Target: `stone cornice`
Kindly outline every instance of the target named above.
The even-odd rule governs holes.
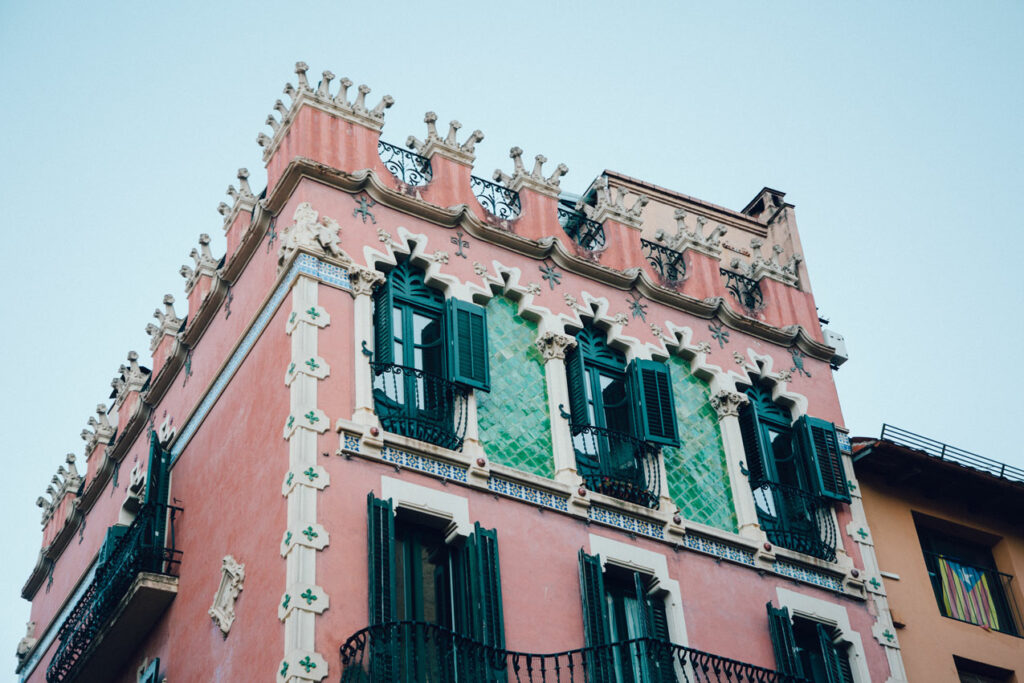
[[[626,292],[635,287],[640,294],[655,301],[705,319],[717,318],[727,327],[782,347],[797,345],[807,356],[829,363],[834,354],[832,348],[816,340],[801,326],[774,327],[734,311],[722,297],[715,297],[702,300],[659,285],[640,267],[622,271],[604,266],[571,253],[559,240],[551,237],[535,241],[487,224],[475,216],[467,206],[440,207],[392,189],[383,183],[371,169],[348,173],[305,158],[297,157],[290,162],[279,182],[265,200],[266,209],[271,213],[279,212],[304,177],[350,193],[366,192],[373,200],[383,205],[447,228],[461,228],[474,237],[535,259],[551,258],[561,269],[596,280]]]

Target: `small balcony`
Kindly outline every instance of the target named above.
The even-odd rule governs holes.
[[[530,653],[498,649],[459,635],[444,627],[424,622],[400,621],[365,628],[349,638],[341,648],[341,682],[346,683],[452,683],[458,681],[536,683],[671,683],[806,683],[804,679],[653,638],[642,638],[548,654]]]
[[[46,682],[105,680],[121,667],[157,622],[177,593],[177,578],[174,574],[180,562],[181,552],[174,548],[174,518],[181,508],[149,503],[141,508],[136,518],[105,561],[96,571],[94,578],[58,632],[56,652],[46,671]]]
[[[375,410],[384,430],[453,450],[462,451],[467,421],[467,399],[469,390],[446,379],[421,370],[400,365],[371,362]]]
[[[760,310],[764,305],[764,299],[759,282],[739,273],[721,268],[720,273],[724,280],[725,287],[741,306],[745,309],[752,311]]]
[[[650,508],[657,508],[659,504],[660,488],[659,447],[623,432],[589,425],[572,425],[572,432],[578,472],[589,490]]]
[[[470,184],[474,195],[485,210],[494,217],[503,220],[510,221],[518,218],[522,210],[519,194],[503,186],[476,176],[471,176]]]
[[[389,143],[378,141],[378,153],[383,164],[394,177],[406,186],[415,187],[422,187],[428,185],[433,178],[430,160],[420,155]]]
[[[924,552],[926,564],[940,612],[943,616],[1014,636],[1021,636],[1021,615],[1011,588],[1012,576],[988,568],[971,565],[958,559],[931,552]]]
[[[587,218],[584,214],[559,207],[558,212],[559,221],[567,235],[583,249],[589,251],[599,251],[605,247],[606,241],[603,225]]]
[[[676,287],[685,279],[686,269],[683,253],[672,249],[664,245],[641,238],[641,246],[648,262],[652,268],[659,276],[663,284],[672,287]]]
[[[770,482],[752,483],[753,494],[761,527],[771,542],[777,546],[799,552],[831,562],[836,561],[836,531],[831,502],[825,499],[796,487]]]

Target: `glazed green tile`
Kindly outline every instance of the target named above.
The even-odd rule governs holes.
[[[491,392],[476,392],[480,438],[489,459],[493,462],[549,478],[553,477],[553,463],[551,434],[543,359],[534,344],[537,334],[537,325],[518,316],[516,304],[502,297],[494,297],[487,306],[488,337],[490,357]]]
[[[692,375],[688,362],[673,356],[670,360],[676,411],[682,447],[663,449],[666,471],[668,492],[685,518],[729,531],[737,531],[737,526],[724,450],[716,412],[710,404],[710,391],[704,382]]]

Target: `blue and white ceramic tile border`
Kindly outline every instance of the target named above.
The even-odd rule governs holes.
[[[488,480],[488,489],[496,493],[503,494],[528,502],[564,512],[568,512],[568,498],[499,477],[491,476]]]
[[[660,525],[597,506],[593,505],[588,509],[588,517],[592,521],[608,524],[630,532],[640,534],[658,539],[664,539],[664,528]]]
[[[219,398],[246,356],[262,333],[289,291],[297,276],[301,273],[311,275],[326,283],[348,289],[350,285],[348,271],[335,265],[325,263],[308,254],[299,254],[286,275],[262,310],[201,402],[182,430],[171,451],[171,465],[173,466],[202,422]]]
[[[407,452],[385,445],[381,450],[381,459],[405,467],[442,477],[451,480],[466,483],[468,482],[468,469],[464,467],[447,463],[423,456]]]

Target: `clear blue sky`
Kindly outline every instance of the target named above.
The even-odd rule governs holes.
[[[396,143],[422,133],[426,109],[487,134],[477,149],[479,175],[510,165],[506,153],[513,144],[571,167],[562,187],[579,192],[605,167],[738,210],[765,184],[785,191],[794,204],[820,312],[847,338],[852,360],[836,375],[846,419],[854,434],[875,436],[884,420],[1005,462],[1024,465],[1019,439],[1023,280],[1017,271],[1023,222],[1018,202],[1024,183],[1024,2],[694,3],[511,2],[503,3],[64,3],[0,1],[0,227],[5,240],[2,313],[4,468],[0,483],[5,561],[0,566],[0,654],[0,671],[11,671],[29,606],[17,596],[35,560],[40,540],[36,500],[67,451],[83,452],[79,433],[130,348],[149,356],[144,327],[166,291],[185,301],[179,269],[201,232],[212,234],[216,255],[224,252],[218,205],[238,166],[248,166],[257,192],[264,178],[255,138],[298,59],[309,63],[314,84],[323,68],[374,88],[369,100],[394,95],[383,137]]]

